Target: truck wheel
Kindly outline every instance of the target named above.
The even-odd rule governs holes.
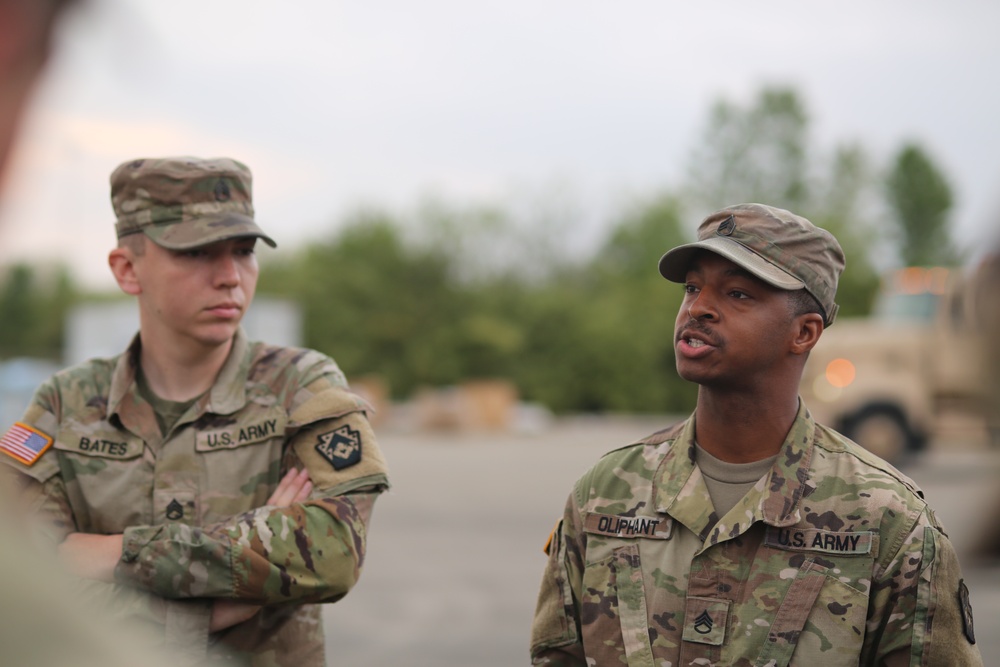
[[[862,410],[848,422],[845,434],[864,448],[890,463],[899,463],[906,454],[918,447],[919,441],[909,429],[902,415],[896,410],[886,407],[871,407]]]

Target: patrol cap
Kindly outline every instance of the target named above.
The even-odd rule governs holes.
[[[834,322],[839,308],[835,301],[838,280],[845,266],[845,256],[837,240],[827,231],[812,224],[809,220],[785,210],[760,204],[751,203],[731,206],[710,214],[698,227],[698,241],[676,247],[664,254],[659,261],[659,271],[668,281],[684,282],[689,264],[697,251],[708,250],[726,258],[772,286],[789,291],[804,289],[817,299],[823,310],[825,327]]]
[[[232,238],[259,237],[272,247],[277,245],[255,222],[252,201],[252,176],[247,166],[233,159],[223,158],[168,157],[151,159],[135,159],[119,165],[110,176],[112,205],[117,218],[116,229],[118,238],[141,232],[158,245],[171,250],[185,250]]]

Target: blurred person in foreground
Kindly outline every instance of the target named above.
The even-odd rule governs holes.
[[[20,121],[35,86],[49,58],[52,47],[53,35],[59,18],[67,7],[76,4],[75,0],[0,0],[0,183],[3,177]]]
[[[134,664],[135,644],[120,641],[120,635],[110,630],[105,617],[93,613],[94,609],[67,595],[75,582],[63,572],[55,559],[33,547],[28,523],[17,511],[13,480],[0,465],[0,664],[24,667],[50,667],[54,665],[72,664],[81,667],[121,667]],[[5,185],[6,169],[20,122],[34,88],[49,58],[56,26],[68,7],[77,4],[71,0],[0,0],[0,189]],[[167,664],[147,651],[144,662],[151,667]],[[17,322],[0,322],[0,326],[17,326]]]
[[[33,667],[72,664],[82,667],[121,667],[132,664],[131,648],[115,641],[116,636],[86,609],[67,599],[66,590],[70,583],[54,560],[32,548],[25,522],[17,515],[9,478],[0,469],[0,664]],[[0,0],[0,189],[4,186],[7,166],[22,115],[50,54],[55,27],[68,6],[77,4],[71,0]],[[162,665],[149,655],[148,665]],[[0,326],[17,326],[11,322],[0,322]]]
[[[679,376],[700,386],[695,411],[687,420],[608,454],[578,481],[545,550],[549,554],[532,631],[531,652],[533,665],[873,666],[981,666],[968,596],[954,549],[912,480],[838,433],[815,423],[797,393],[805,359],[836,315],[835,290],[846,259],[832,235],[789,211],[748,203],[712,213],[700,224],[697,242],[673,248],[660,259],[659,270],[668,281],[683,283],[685,295],[676,320],[673,342]]]
[[[248,341],[240,323],[254,296],[258,273],[255,247],[258,239],[275,246],[253,219],[250,169],[235,160],[186,158],[136,159],[120,165],[110,177],[118,243],[108,260],[120,289],[138,300],[140,329],[129,348],[116,358],[92,360],[56,374],[39,388],[24,416],[0,442],[1,458],[20,474],[20,504],[31,507],[69,570],[84,579],[111,586],[108,605],[161,624],[166,651],[192,663],[225,658],[228,664],[309,666],[326,664],[319,602],[339,601],[357,581],[364,559],[367,528],[375,499],[389,485],[384,461],[366,417],[369,405],[352,393],[335,361],[318,352]],[[152,594],[152,601],[136,596],[136,591]]]

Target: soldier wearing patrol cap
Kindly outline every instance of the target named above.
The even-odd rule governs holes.
[[[0,457],[21,476],[22,500],[32,505],[69,569],[86,581],[92,596],[110,598],[125,614],[139,615],[180,662],[196,664],[217,658],[249,665],[321,665],[325,663],[320,609],[311,603],[337,601],[349,591],[361,572],[369,520],[376,496],[388,486],[385,462],[367,420],[368,404],[350,391],[335,361],[316,351],[250,342],[239,325],[254,295],[258,271],[254,250],[257,239],[275,245],[254,220],[249,169],[235,160],[186,158],[138,159],[120,165],[110,178],[119,244],[109,255],[110,267],[121,289],[138,300],[141,328],[128,349],[116,358],[91,360],[54,376],[40,387],[24,416],[0,441]]]
[[[546,548],[548,556],[530,641],[534,665],[857,666],[981,666],[969,599],[954,549],[913,481],[833,430],[815,423],[797,393],[805,358],[838,313],[834,297],[845,256],[833,236],[798,215],[768,206],[744,203],[713,213],[700,224],[697,241],[671,250],[660,259],[659,270],[667,280],[684,284],[685,295],[675,323],[674,344],[678,374],[699,385],[696,410],[690,419],[605,455],[575,486]]]

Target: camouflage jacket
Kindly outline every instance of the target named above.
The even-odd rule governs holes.
[[[19,426],[53,442],[36,459],[0,456],[25,475],[22,494],[58,540],[71,531],[104,534],[124,533],[123,552],[115,572],[117,587],[108,594],[130,612],[160,617],[166,648],[180,651],[193,662],[220,654],[251,665],[323,665],[325,660],[319,607],[305,603],[335,601],[345,595],[358,578],[364,558],[367,524],[376,495],[387,487],[386,466],[365,414],[369,406],[346,389],[346,380],[334,362],[318,352],[249,342],[241,330],[214,386],[188,409],[164,438],[151,405],[140,396],[135,379],[139,337],[124,354],[112,359],[92,360],[56,375],[40,387]],[[252,619],[209,637],[208,624],[212,598],[225,598],[267,605]],[[264,505],[289,467],[307,467],[315,488],[307,501],[282,508]],[[92,583],[90,595],[107,585]],[[136,589],[154,594],[146,602]]]
[[[831,430],[815,424],[802,407],[772,470],[724,517],[715,514],[702,474],[694,462],[694,418],[609,454],[578,481],[547,548],[549,554],[532,631],[531,654],[535,665],[725,666],[828,667],[868,665],[959,666],[983,664],[973,641],[971,609],[953,548],[913,483],[893,468]]]

